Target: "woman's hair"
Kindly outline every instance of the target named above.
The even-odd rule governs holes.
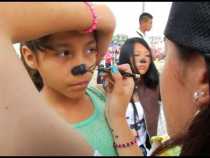
[[[202,109],[201,108],[199,113],[195,116],[190,125],[188,129],[182,133],[167,141],[161,145],[154,151],[153,155],[157,155],[162,152],[168,149],[177,145],[181,145],[182,149],[180,155],[210,155],[210,127],[208,124],[210,121],[210,105],[207,106],[204,106],[206,107]],[[180,45],[175,43],[175,44],[177,48],[181,59],[186,60],[187,60],[194,50],[194,49]],[[210,56],[206,55],[207,53],[196,50],[198,52],[203,56],[206,62],[207,67],[208,71],[208,81],[210,84],[210,77],[209,79],[210,73]]]
[[[141,76],[144,80],[144,83],[147,87],[152,89],[157,87],[159,84],[159,74],[156,68],[152,58],[152,54],[151,50],[149,46],[144,39],[136,37],[135,38],[131,38],[126,40],[124,44],[122,46],[120,51],[119,64],[123,64],[128,63],[131,67],[132,71],[136,73],[139,73],[137,69],[136,64],[134,58],[134,46],[137,42],[138,43],[142,45],[149,51],[150,55],[150,62],[151,62],[148,70],[145,74]],[[132,64],[131,62],[132,59]]]
[[[20,44],[20,49],[21,59],[24,65],[32,80],[39,92],[43,87],[43,81],[40,74],[37,70],[33,69],[26,64],[28,63],[26,63],[24,58],[22,54],[22,46],[24,45],[28,47],[32,52],[32,53],[37,54],[39,50],[40,51],[43,51],[47,49],[52,49],[51,47],[47,45],[48,40],[50,36],[45,36],[43,37],[38,39],[25,42]]]

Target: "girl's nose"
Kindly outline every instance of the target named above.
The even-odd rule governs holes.
[[[140,61],[140,63],[146,63],[146,59],[142,58]]]
[[[86,65],[85,64],[81,64],[77,66],[76,66],[71,69],[71,73],[76,76],[78,75],[82,75],[86,73],[87,72]]]

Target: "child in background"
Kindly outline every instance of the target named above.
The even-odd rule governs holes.
[[[159,75],[157,70],[153,62],[151,50],[149,46],[144,39],[136,37],[137,38],[131,38],[127,39],[121,49],[119,60],[119,64],[123,64],[128,63],[130,66],[133,72],[141,75],[140,79],[135,79],[135,87],[132,99],[128,106],[126,113],[126,118],[129,125],[131,129],[135,131],[138,138],[138,145],[142,150],[145,156],[151,147],[150,142],[150,137],[157,135],[157,129],[159,113],[160,109],[159,100],[160,96],[159,91]]]

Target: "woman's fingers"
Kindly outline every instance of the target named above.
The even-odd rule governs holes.
[[[113,78],[112,80],[111,75],[106,73],[105,77],[104,75],[104,81],[105,79],[103,86],[106,92],[110,93],[112,91],[114,83]]]
[[[118,68],[123,71],[130,73],[132,73],[132,71],[129,64],[120,64],[122,65],[118,65]]]
[[[126,72],[131,73],[131,69],[129,65],[128,64],[124,64],[122,65],[112,65],[111,68],[111,72],[109,73],[105,73],[104,76],[105,81],[104,84],[104,89],[108,92],[112,92],[113,89],[116,89],[118,91],[117,89],[119,89],[119,90],[123,88],[123,87],[127,87],[128,88],[133,89],[133,78],[131,77],[123,77],[121,73],[119,72],[122,71]],[[119,88],[114,88],[117,87]]]
[[[132,73],[131,69],[129,65],[130,64],[121,64],[123,65],[120,65],[116,66],[118,65],[113,65],[111,69],[112,75],[113,80],[117,82],[117,83],[123,80],[134,80],[130,77],[125,77],[119,72],[122,71],[129,73]]]

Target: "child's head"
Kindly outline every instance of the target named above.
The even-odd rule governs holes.
[[[142,13],[139,17],[139,23],[141,28],[145,31],[150,31],[152,27],[153,16],[149,13],[143,12],[145,13]]]
[[[156,87],[158,84],[158,78],[159,78],[157,69],[156,68],[152,59],[152,55],[151,50],[146,41],[141,38],[136,38],[131,38],[127,40],[121,48],[119,60],[119,64],[122,64],[127,63],[130,65],[133,72],[141,74],[145,81],[145,84],[149,87]]]
[[[61,94],[68,97],[76,97],[85,92],[85,89],[90,80],[93,74],[88,72],[82,75],[74,75],[70,72],[73,68],[81,64],[85,64],[87,68],[97,63],[96,62],[97,58],[97,47],[95,38],[94,33],[89,33],[87,34],[71,31],[67,32],[63,32],[57,33],[34,40],[26,42],[21,45],[21,52],[22,58],[29,73],[38,90],[44,89],[50,92]]]

